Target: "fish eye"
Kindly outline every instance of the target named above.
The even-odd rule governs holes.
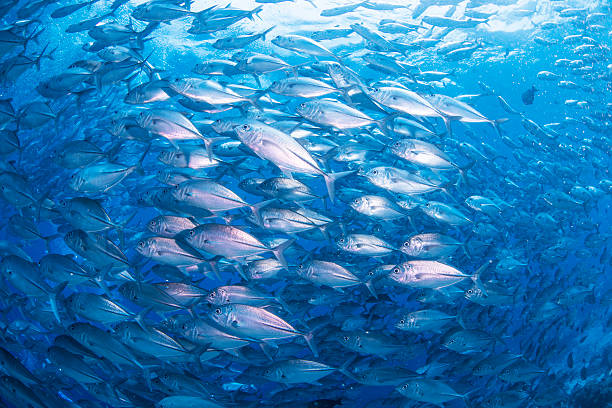
[[[246,124],[242,126],[242,129],[246,131],[250,129],[250,126]]]
[[[189,232],[189,236],[192,237],[195,235],[195,231],[194,230],[190,230]]]
[[[214,298],[216,295],[216,293],[214,292],[210,292],[209,296],[212,298]]]
[[[399,267],[395,267],[393,270],[394,275],[395,274],[399,274],[400,273],[400,269]]]
[[[346,342],[350,341],[349,340],[349,337],[347,336],[343,336],[343,340]]]
[[[344,238],[340,238],[338,241],[338,243],[344,243],[345,239],[344,241]]]
[[[373,175],[377,175],[378,174],[378,170],[373,170],[372,173]]]
[[[360,203],[359,202],[359,200],[357,197],[356,200],[355,198],[353,202],[356,204]]]
[[[300,106],[301,108],[305,108],[306,107],[306,103],[301,103]]]
[[[59,202],[59,204],[61,207],[65,207],[67,206],[67,202],[63,199],[62,198]]]
[[[220,308],[216,308],[218,309],[215,309],[215,314],[220,315],[221,315],[222,312]]]
[[[143,248],[145,245],[144,241],[139,241],[138,246],[141,248]]]
[[[467,292],[468,295],[470,295],[474,293],[475,292],[471,289],[470,288]]]
[[[405,320],[403,319],[402,319],[398,322],[401,324],[405,324]]]
[[[398,147],[402,144],[398,141],[396,141],[394,144],[395,147]]]
[[[403,243],[404,248],[405,247],[408,247],[409,246],[409,242],[407,241]]]

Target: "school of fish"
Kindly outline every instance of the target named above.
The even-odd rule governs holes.
[[[227,2],[171,0],[58,1],[54,0],[0,0],[0,211],[0,400],[5,407],[154,407],[158,408],[283,407],[489,407],[612,407],[612,212],[612,96],[611,10],[609,2],[473,0],[378,1],[266,0]],[[512,42],[492,28],[520,21],[529,27]]]

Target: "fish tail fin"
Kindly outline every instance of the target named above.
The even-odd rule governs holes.
[[[265,90],[260,90],[250,97],[246,98],[250,104],[260,111],[261,112],[263,112],[263,108],[260,103],[259,99],[265,92]]]
[[[142,166],[142,164],[148,153],[151,147],[151,143],[148,143],[146,148],[145,150],[138,161],[133,167],[134,171],[142,175],[144,175],[144,170]]]
[[[141,41],[159,27],[160,23],[158,22],[150,22],[143,30],[137,33],[137,39]],[[132,23],[130,18],[130,20],[130,26]]]
[[[57,286],[49,292],[49,299],[52,311],[57,321],[57,322],[61,324],[61,320],[57,304],[58,298],[61,293],[66,287],[68,285],[68,281],[64,281]]]
[[[49,188],[48,188],[36,202],[36,218],[40,223],[40,217],[41,211],[45,201],[49,195],[51,191],[51,187]]]
[[[258,75],[256,74],[252,74],[252,75],[254,78],[258,87],[261,88],[262,88],[261,80],[260,79]]]
[[[145,380],[145,383],[149,391],[153,391],[151,379],[152,377],[149,369],[141,365],[140,367],[143,373],[143,376]]]
[[[388,115],[384,118],[380,120],[376,121],[377,126],[386,137],[390,137],[390,130],[388,124],[391,120],[392,121],[399,116],[399,113],[395,112]]]
[[[154,75],[164,71],[163,69],[159,69],[154,67],[149,61],[150,57],[154,54],[153,50],[148,56],[143,59],[140,56],[138,58],[143,60],[138,62],[140,69],[139,71],[135,73],[132,77],[127,78],[126,82],[128,83],[138,76],[141,72],[145,72],[148,76],[151,81],[153,79]],[[161,77],[159,74],[155,79],[160,79]]]
[[[225,139],[226,138],[220,137],[206,137],[202,136],[201,138],[203,141],[208,157],[209,160],[212,160],[213,153],[212,146],[217,141]]]
[[[101,289],[103,290],[104,294],[110,298],[112,297],[110,291],[110,290],[106,282],[109,274],[112,267],[110,266],[109,266],[102,270],[101,270],[99,274],[94,278],[93,277],[93,282]]]
[[[328,227],[328,225],[322,225],[324,226],[319,226],[318,228],[323,236],[327,242],[331,242],[331,238],[329,234]]]
[[[284,287],[281,287],[275,294],[275,299],[289,314],[293,314],[289,306],[281,296],[284,289]]]
[[[50,242],[58,238],[62,237],[62,235],[60,234],[54,234],[47,236],[43,236],[42,238],[45,242],[45,246],[47,253],[50,253]]]
[[[378,297],[375,289],[373,284],[373,280],[368,280],[362,283],[366,286],[366,287],[370,293],[374,298],[378,299]]]
[[[217,5],[213,5],[213,6],[208,7],[196,13],[195,14],[196,18],[199,18],[204,17],[209,13],[214,10],[218,7]],[[228,7],[231,3],[225,6]]]
[[[352,363],[354,362],[357,357],[357,355],[353,355],[346,360],[338,370],[340,372],[349,378],[357,382],[355,379],[354,375],[350,372],[349,368]]]
[[[308,65],[308,63],[301,63],[293,65],[292,65],[286,68],[291,70],[293,74],[294,78],[296,78],[300,75],[299,74],[298,68]],[[288,76],[288,73],[287,74]]]
[[[208,259],[208,263],[215,276],[217,279],[217,280],[221,281],[221,278],[219,273],[218,262],[221,258],[220,256],[217,256],[213,258],[209,260]]]
[[[459,202],[448,190],[448,188],[456,184],[451,180],[439,186],[440,191],[443,193],[455,203],[459,204]]]
[[[461,313],[457,313],[456,316],[456,320],[460,327],[464,329],[466,329],[470,326],[466,325],[466,324],[462,314]]]
[[[258,225],[262,226],[263,222],[261,218],[260,211],[260,209],[265,207],[275,201],[275,199],[269,199],[271,200],[266,200],[249,206],[255,218]]]
[[[34,42],[38,44],[38,38],[40,34],[45,30],[43,29],[39,30],[35,30],[30,36],[26,37],[23,44],[24,50],[26,49],[29,42],[33,40],[34,40]]]
[[[259,15],[259,14],[263,9],[263,5],[260,5],[258,6],[250,12],[248,17],[251,21],[255,21],[253,17],[256,16],[261,20],[261,18]]]
[[[146,307],[148,308],[143,309],[135,315],[134,316],[134,320],[145,332],[149,332],[149,329],[146,327],[145,322],[146,315],[154,308],[152,306]]]
[[[457,182],[456,185],[458,186],[460,181],[462,181],[467,185],[469,185],[469,181],[467,177],[467,172],[475,165],[476,161],[472,160],[467,164],[463,166],[455,166],[458,172],[459,172],[460,178]]]
[[[461,245],[462,250],[467,258],[471,260],[472,258],[472,256],[468,249],[467,244],[467,242],[463,243]]]
[[[273,30],[275,27],[276,29],[276,25],[274,25],[272,26],[261,33],[262,39],[265,40],[267,34]]]
[[[478,81],[478,85],[481,89],[484,92],[491,95],[496,95],[495,91],[488,85],[480,81]]]
[[[499,119],[492,120],[491,123],[494,128],[497,132],[500,137],[502,136],[500,125],[501,124],[506,122],[510,119],[506,118],[497,118]]]
[[[105,154],[109,161],[111,161],[115,154],[116,156],[123,146],[124,140],[120,139],[110,147],[105,153]]]
[[[314,357],[319,357],[318,349],[317,351],[316,345],[313,340],[313,336],[314,337],[312,332],[308,332],[310,333],[303,335],[303,337],[314,356]]]
[[[338,151],[338,147],[333,147],[327,152],[323,154],[320,158],[326,167],[327,168],[329,168],[329,161],[336,155]]]
[[[354,104],[350,96],[350,92],[351,88],[344,88],[340,90],[346,102],[349,106],[353,106]]]
[[[335,182],[339,179],[355,173],[355,169],[354,170],[348,171],[326,174],[325,172],[323,175],[330,200],[333,204],[335,197]]]
[[[242,265],[241,265],[237,263],[234,266],[239,275],[244,281],[248,282],[249,280],[243,269]]]
[[[488,260],[487,262],[477,269],[475,273],[471,276],[471,278],[474,283],[482,292],[485,296],[488,296],[487,290],[484,286],[481,281],[480,276],[488,266],[492,264],[493,262],[492,260]]]
[[[289,239],[271,250],[277,259],[283,266],[283,267],[288,268],[288,265],[286,260],[284,256],[284,251],[288,248],[294,243],[295,239]]]
[[[116,224],[115,227],[119,230],[124,230],[129,222],[134,219],[134,218],[138,213],[138,211],[135,211],[130,215],[125,220],[120,223]]]
[[[49,43],[48,42],[40,53],[34,60],[35,66],[36,64],[37,71],[40,71],[40,64],[41,60],[45,54],[45,52],[49,45]],[[53,59],[53,57],[50,57],[50,59]]]
[[[453,137],[452,131],[451,124],[453,120],[460,120],[462,116],[457,116],[443,115],[442,118],[444,122],[449,137]]]
[[[125,233],[126,225],[136,216],[138,212],[134,211],[126,220],[120,223],[115,225],[121,248],[125,250]]]

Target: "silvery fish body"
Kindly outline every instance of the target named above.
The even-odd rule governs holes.
[[[172,408],[289,407],[293,408],[453,406],[483,407],[604,407],[610,399],[610,271],[612,263],[611,204],[612,67],[610,59],[612,21],[608,1],[400,0],[263,0],[247,1],[130,0],[0,0],[0,407],[143,407]]]

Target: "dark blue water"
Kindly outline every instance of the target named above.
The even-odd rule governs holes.
[[[611,191],[610,160],[611,111],[610,8],[608,2],[339,2],[295,0],[276,3],[151,1],[95,2],[68,10],[69,2],[1,2],[0,57],[0,146],[1,272],[0,401],[9,407],[426,407],[611,407]],[[437,241],[427,249],[410,247],[432,235]],[[216,60],[225,67],[223,73],[206,64]],[[165,229],[150,223],[164,217]],[[265,36],[244,38],[272,28]],[[266,277],[253,273],[265,265]]]

